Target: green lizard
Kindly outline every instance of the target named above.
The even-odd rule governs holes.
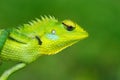
[[[82,29],[79,25],[70,20],[67,20],[59,21],[53,17],[49,16],[50,17],[43,16],[45,17],[41,17],[41,19],[37,19],[31,22],[28,23],[30,24],[24,24],[24,25],[17,28],[7,29],[1,29],[0,32],[0,59],[2,60],[6,60],[17,61],[18,63],[17,65],[7,70],[1,75],[0,80],[7,80],[8,76],[12,74],[14,72],[24,67],[28,64],[34,61],[39,57],[42,55],[51,55],[55,54],[69,46],[70,46],[75,43],[82,39],[86,38],[88,35],[88,33]]]

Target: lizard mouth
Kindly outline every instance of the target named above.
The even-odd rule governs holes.
[[[87,37],[89,35],[86,33],[83,35],[79,34],[75,36],[77,37],[74,36],[70,36],[72,37],[69,36],[69,37],[64,36],[64,38],[58,41],[54,40],[55,41],[51,40],[53,41],[50,40],[47,40],[45,41],[46,43],[43,42],[40,48],[41,53],[47,55],[52,55],[57,53],[70,46],[83,39]],[[79,35],[81,36],[78,36]],[[69,40],[69,38],[70,38],[70,39]],[[42,40],[41,41],[42,43]],[[46,46],[46,44],[47,44],[47,45]]]
[[[68,40],[59,42],[58,44],[54,45],[54,50],[52,54],[55,54],[59,52],[68,47],[72,45],[85,38],[88,37],[88,33],[85,32],[84,35],[80,36],[79,35],[76,39],[76,37],[74,38],[73,36],[73,40],[69,40],[68,42]]]

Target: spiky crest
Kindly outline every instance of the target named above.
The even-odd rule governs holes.
[[[40,18],[35,18],[35,19],[30,21],[26,24],[24,24],[21,26],[17,27],[18,32],[19,30],[23,30],[28,28],[29,30],[29,27],[34,27],[34,25],[44,23],[42,22],[54,21],[52,22],[57,22],[58,20],[53,16],[48,15],[50,16],[43,15],[45,16],[40,16]]]
[[[37,23],[42,23],[40,22],[47,21],[45,22],[50,21],[56,21],[54,22],[59,21],[53,16],[48,15],[50,16],[43,15],[45,16],[39,16],[42,18],[38,19],[40,18],[35,18],[35,20],[33,20],[29,22],[28,21],[29,25],[33,25]]]

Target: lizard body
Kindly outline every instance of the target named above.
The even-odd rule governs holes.
[[[44,55],[51,55],[55,54],[69,46],[70,46],[75,43],[82,39],[86,38],[88,35],[88,33],[84,30],[77,24],[74,22],[70,20],[67,20],[59,21],[53,17],[48,17],[44,16],[46,17],[42,17],[42,19],[37,19],[31,22],[28,23],[30,24],[24,24],[24,25],[17,28],[14,28],[9,31],[6,30],[7,29],[0,30],[0,52],[1,50],[0,54],[0,58],[3,60],[11,60],[15,61],[20,62],[19,64],[21,65],[20,63],[24,63],[22,65],[21,67],[17,68],[18,66],[10,70],[7,71],[11,73],[8,75],[7,76],[5,72],[1,77],[0,80],[5,80],[11,74],[15,71],[25,66],[27,64],[32,62],[36,60],[39,56]],[[4,31],[4,34],[1,33],[3,33]],[[7,31],[7,34],[6,32]]]

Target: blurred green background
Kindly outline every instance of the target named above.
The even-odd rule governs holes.
[[[38,17],[38,19],[40,15],[53,15],[60,20],[66,19],[70,19],[77,22],[79,24],[86,30],[88,31],[90,35],[89,38],[85,39],[86,40],[81,41],[75,45],[68,48],[58,54],[51,56],[43,56],[41,57],[36,61],[25,68],[17,72],[10,77],[9,80],[120,80],[120,0],[0,0],[0,24],[1,28],[8,27],[15,27],[27,22]],[[14,65],[14,62],[3,62],[3,63],[0,67],[0,75],[5,70]]]

